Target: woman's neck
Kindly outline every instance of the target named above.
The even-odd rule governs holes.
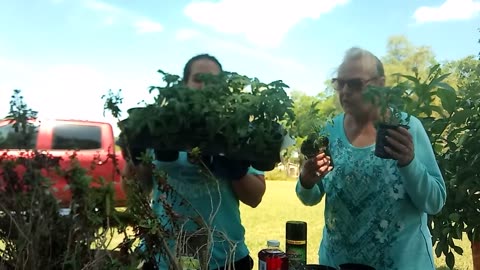
[[[345,123],[350,126],[353,126],[360,129],[371,126],[373,127],[373,123],[375,122],[378,117],[376,113],[371,113],[369,114],[362,114],[364,115],[359,114],[353,115],[355,114],[345,114]]]
[[[355,116],[351,114],[345,114],[344,124],[344,128],[345,134],[349,142],[353,145],[357,147],[363,147],[371,145],[375,143],[376,131],[372,117],[358,117],[358,115]]]

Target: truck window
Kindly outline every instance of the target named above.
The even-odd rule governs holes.
[[[0,149],[36,149],[36,144],[38,133],[38,127],[31,125],[27,126],[27,131],[25,136],[21,129],[16,132],[12,124],[8,124],[0,126]]]
[[[99,126],[87,125],[61,124],[58,124],[53,129],[53,136],[52,149],[75,150],[82,150],[97,149],[101,148],[101,129]]]

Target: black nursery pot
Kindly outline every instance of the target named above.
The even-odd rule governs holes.
[[[392,129],[396,129],[400,127],[404,128],[409,129],[409,126],[405,125],[397,125],[383,124],[379,124],[377,128],[376,143],[375,148],[375,152],[374,152],[376,156],[385,159],[392,159],[392,156],[386,152],[384,147],[389,145],[389,144],[386,138],[388,134],[388,130]]]
[[[337,269],[329,266],[314,264],[309,264],[305,266],[305,270],[335,270]]]
[[[177,160],[179,155],[179,152],[177,151],[172,151],[156,149],[154,151],[155,155],[155,159],[159,161],[166,162],[172,162]]]
[[[256,169],[260,171],[264,171],[264,172],[268,171],[272,171],[275,167],[277,163],[278,162],[260,161],[252,161],[251,166]]]
[[[376,269],[372,267],[367,265],[359,264],[348,263],[346,264],[341,264],[340,266],[340,270],[374,270]]]

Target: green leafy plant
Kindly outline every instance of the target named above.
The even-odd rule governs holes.
[[[124,137],[138,138],[129,142],[133,148],[152,148],[164,151],[183,151],[198,147],[206,154],[224,154],[231,158],[251,161],[253,166],[261,170],[271,170],[280,159],[280,149],[288,128],[293,123],[294,117],[292,101],[285,91],[288,86],[279,80],[268,84],[234,73],[225,72],[219,75],[201,74],[196,78],[204,83],[204,88],[200,91],[186,87],[180,80],[178,76],[159,71],[163,76],[165,86],[151,86],[150,92],[158,91],[153,103],[141,108],[137,108],[129,110],[129,117],[121,122],[125,130]]]
[[[377,121],[377,126],[382,124],[392,126],[398,126],[403,124],[408,123],[408,119],[404,119],[402,115],[402,111],[404,100],[404,96],[406,92],[405,85],[400,84],[394,87],[384,87],[368,86],[363,93],[363,98],[370,103],[379,109],[379,118]]]
[[[20,90],[15,90],[10,103],[10,111],[7,117],[15,127],[15,132],[21,140],[17,141],[16,149],[20,146],[20,150],[10,151],[6,150],[0,156],[0,240],[2,244],[0,250],[0,269],[92,269],[113,266],[118,262],[113,253],[107,250],[109,234],[113,232],[113,224],[117,224],[117,213],[113,207],[113,187],[100,179],[94,179],[88,175],[89,168],[83,168],[79,165],[75,151],[70,157],[66,167],[60,167],[59,163],[61,159],[50,154],[32,150],[30,143],[35,127],[32,121],[36,117],[36,112],[28,108],[21,95]],[[65,178],[72,195],[71,205],[67,214],[61,213],[61,207],[53,194],[51,175],[59,175]],[[95,182],[96,188],[90,188]]]
[[[414,76],[396,74],[406,79],[403,86],[407,95],[403,96],[403,110],[417,117],[422,123],[427,133],[446,184],[447,200],[441,212],[430,217],[430,227],[437,257],[445,256],[447,265],[452,270],[455,264],[455,254],[462,255],[464,251],[455,242],[462,239],[466,234],[471,242],[480,241],[478,233],[480,226],[479,210],[480,206],[480,173],[476,169],[480,164],[480,139],[478,131],[480,127],[480,93],[478,92],[479,80],[473,78],[480,78],[480,66],[477,61],[478,66],[474,68],[468,67],[469,72],[464,73],[469,78],[457,91],[445,81],[450,74],[443,72],[440,65],[435,65],[431,67],[426,78],[422,78],[414,69]]]
[[[393,87],[387,87],[367,86],[363,93],[364,100],[368,102],[378,109],[379,113],[379,118],[375,124],[376,125],[377,133],[375,151],[375,155],[381,158],[389,159],[393,158],[385,151],[384,147],[388,145],[387,136],[389,129],[395,129],[399,127],[408,128],[409,116],[404,117],[403,112],[404,103],[406,98],[408,99],[412,93],[412,89],[407,89],[405,84],[399,84]]]
[[[444,255],[446,259],[447,266],[453,270],[455,263],[455,254],[463,255],[463,249],[456,245],[456,241],[462,239],[466,235],[473,244],[480,241],[479,229],[480,225],[479,211],[480,207],[480,174],[477,168],[480,166],[480,137],[479,132],[480,124],[480,95],[478,91],[480,74],[480,65],[478,60],[475,67],[469,67],[469,71],[464,74],[470,77],[459,85],[458,91],[443,83],[443,79],[446,78],[447,74],[438,75],[428,83],[418,83],[417,79],[415,82],[426,91],[437,87],[437,95],[440,101],[440,105],[416,109],[425,116],[421,119],[428,132],[446,183],[447,193],[447,202],[440,213],[431,217],[431,231],[436,245],[435,252],[438,257]],[[435,111],[428,117],[427,113],[431,110]]]
[[[141,260],[154,269],[159,255],[165,258],[169,263],[171,269],[175,270],[186,269],[208,269],[210,257],[208,252],[212,244],[212,238],[221,239],[229,244],[233,251],[236,245],[210,225],[217,212],[211,212],[211,217],[207,220],[203,218],[188,201],[169,184],[167,175],[162,171],[155,168],[150,176],[143,173],[140,165],[132,176],[127,176],[124,180],[127,197],[127,205],[126,216],[130,218],[129,224],[134,232],[135,239],[141,239],[142,245],[128,255],[135,261]],[[114,117],[118,119],[121,132],[125,132],[124,121],[120,121],[121,113],[119,106],[122,100],[119,93],[110,92],[103,97],[105,101],[105,109],[111,112]],[[201,171],[205,176],[205,181],[211,181],[218,186],[218,182],[202,159],[202,152],[200,148],[196,147],[188,151],[191,162],[199,164]],[[142,155],[142,166],[151,167],[152,158],[147,152]],[[153,178],[158,196],[151,198],[148,186]],[[177,207],[191,210],[191,214],[183,215],[169,202],[174,202]],[[159,213],[153,210],[152,204],[164,210]],[[194,230],[185,230],[185,224],[194,225]],[[132,238],[126,236],[124,242],[132,243]],[[127,152],[127,160],[131,160],[131,153]],[[130,149],[127,144],[126,150]]]
[[[306,158],[309,159],[314,157],[320,153],[324,152],[328,156],[330,156],[329,143],[328,134],[325,129],[328,124],[332,121],[330,117],[328,117],[322,121],[319,116],[318,101],[312,103],[307,113],[312,119],[315,119],[311,126],[311,131],[305,136],[306,138],[302,141],[300,149],[301,154]],[[333,160],[331,160],[331,164],[333,167]]]

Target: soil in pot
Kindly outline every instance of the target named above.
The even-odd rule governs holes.
[[[392,159],[392,156],[385,151],[385,146],[389,146],[389,144],[386,138],[388,134],[388,130],[392,129],[396,129],[400,127],[402,127],[407,129],[410,127],[406,125],[397,125],[383,124],[383,123],[378,125],[376,139],[375,152],[374,152],[377,157],[384,159]]]
[[[329,149],[329,141],[328,137],[323,136],[319,136],[313,135],[315,136],[310,136],[302,143],[301,148],[301,153],[308,159],[312,158],[319,154],[319,153],[323,152],[328,156],[332,157],[331,156]],[[330,166],[334,167],[333,161],[331,158],[330,162]]]
[[[346,264],[341,264],[340,266],[340,270],[374,270],[376,269],[370,266],[361,264],[348,263]]]
[[[308,264],[305,266],[305,270],[336,270],[336,268],[328,266],[315,264]]]

